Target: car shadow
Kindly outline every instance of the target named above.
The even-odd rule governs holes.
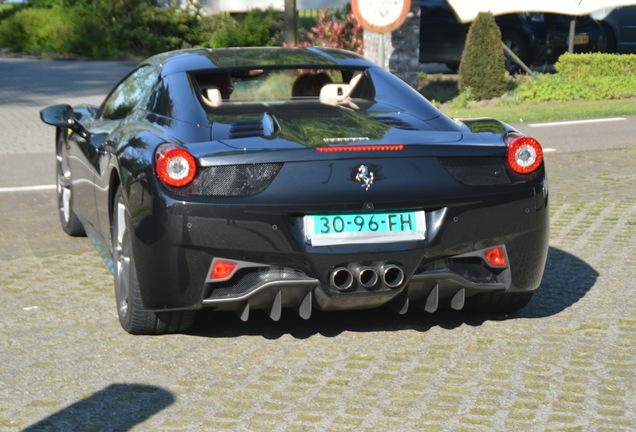
[[[86,398],[71,405],[28,427],[23,431],[28,432],[58,430],[72,431],[89,430],[110,430],[125,431],[133,428],[174,403],[176,399],[172,393],[159,387],[139,384],[118,384],[110,385]]]
[[[286,335],[300,339],[304,339],[319,334],[326,337],[334,337],[344,332],[379,332],[409,330],[425,332],[435,327],[453,329],[464,325],[479,326],[488,321],[503,321],[523,318],[528,319],[544,318],[558,314],[581,300],[594,285],[599,275],[597,271],[584,261],[572,254],[550,246],[542,283],[532,300],[526,307],[516,312],[504,314],[479,314],[448,310],[430,314],[419,308],[412,307],[405,315],[399,315],[388,308],[331,312],[314,311],[310,320],[303,320],[291,310],[284,310],[281,319],[277,322],[273,322],[262,312],[254,310],[247,322],[243,322],[233,313],[204,310],[199,313],[194,326],[188,334],[193,336],[223,338],[229,338],[247,335],[259,335],[268,339],[276,339]]]

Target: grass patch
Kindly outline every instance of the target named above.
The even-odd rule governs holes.
[[[515,79],[510,81],[510,91],[500,98],[484,101],[476,101],[471,94],[459,94],[457,87],[457,75],[433,74],[421,74],[419,81],[419,91],[447,115],[454,118],[492,117],[511,123],[533,122],[620,116],[636,114],[636,98],[623,98],[598,100],[578,99],[574,100],[541,102],[522,97],[519,93],[526,86],[529,78],[525,77]],[[552,79],[554,75],[546,75],[548,79]],[[534,84],[531,80],[528,84]]]
[[[601,103],[597,101],[585,100],[554,102],[524,102],[512,105],[492,103],[476,103],[463,108],[454,108],[449,105],[444,104],[439,107],[447,116],[455,118],[494,117],[508,123],[539,122],[620,116],[636,114],[636,98],[628,99],[606,100]]]
[[[579,330],[606,330],[610,327],[609,326],[605,324],[582,324],[579,326]]]
[[[293,383],[312,384],[316,384],[317,382],[317,380],[315,378],[311,377],[297,377],[293,379]]]

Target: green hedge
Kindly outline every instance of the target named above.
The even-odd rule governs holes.
[[[587,80],[590,77],[614,77],[618,78],[625,77],[636,76],[636,55],[631,54],[627,55],[620,55],[603,53],[571,54],[566,53],[560,56],[555,66],[559,75],[573,79]]]
[[[555,65],[557,73],[553,74],[540,74],[538,82],[527,78],[519,83],[516,92],[523,100],[540,101],[566,101],[580,99],[598,100],[627,98],[636,97],[636,55],[624,55],[597,53],[591,54],[565,54],[561,56]]]
[[[636,76],[618,77],[606,77],[592,76],[585,79],[573,79],[557,74],[552,75],[542,74],[539,81],[528,81],[518,87],[516,91],[523,100],[542,101],[566,101],[580,99],[598,100],[636,97]]]

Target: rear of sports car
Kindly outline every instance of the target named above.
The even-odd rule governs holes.
[[[138,273],[145,307],[160,311],[208,307],[236,311],[245,321],[252,310],[262,310],[276,320],[285,308],[295,309],[303,318],[310,318],[313,309],[334,310],[390,306],[402,313],[414,306],[432,312],[447,305],[455,309],[512,310],[525,305],[541,281],[548,245],[548,192],[540,145],[533,140],[522,136],[493,121],[476,122],[447,131],[410,130],[401,116],[373,120],[386,129],[382,139],[367,140],[355,133],[354,139],[329,135],[329,127],[321,130],[323,146],[301,147],[282,138],[286,112],[302,113],[303,103],[290,110],[272,109],[268,114],[282,130],[273,132],[278,138],[261,136],[261,130],[245,120],[231,123],[234,132],[213,145],[225,151],[206,152],[204,145],[176,149],[168,146],[157,149],[158,194],[154,199],[152,213],[138,213],[134,245],[138,268],[151,270]]]
[[[195,74],[187,76],[203,110],[201,123],[209,123],[209,140],[161,144],[155,149],[153,170],[130,182],[127,201],[137,279],[144,309],[161,313],[205,308],[234,311],[245,321],[253,310],[263,311],[276,321],[287,308],[308,319],[314,310],[343,310],[390,306],[400,314],[415,306],[432,313],[440,308],[506,311],[523,307],[540,284],[548,250],[548,188],[540,144],[496,120],[454,121],[443,115],[417,93],[385,71],[365,64],[362,68],[343,67],[337,82],[324,84],[319,97],[298,96],[259,100],[255,80],[262,78],[269,91],[286,79],[283,71],[262,69],[228,71],[235,94],[211,86],[219,76]],[[308,70],[297,67],[288,72],[298,75]],[[312,75],[322,74],[327,68],[319,67]],[[247,95],[243,100],[239,92],[242,85]]]

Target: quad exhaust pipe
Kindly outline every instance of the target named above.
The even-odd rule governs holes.
[[[330,275],[330,287],[340,291],[346,291],[352,288],[353,286],[354,279],[353,275],[349,269],[344,267],[336,267]]]
[[[367,289],[373,288],[377,283],[379,279],[377,271],[371,267],[365,266],[355,267],[354,265],[353,269],[353,273],[359,285]]]
[[[392,264],[383,265],[381,274],[383,283],[390,288],[396,288],[400,286],[404,282],[405,276],[404,272],[402,268],[396,265]]]
[[[336,267],[331,273],[329,278],[330,288],[340,291],[347,291],[358,286],[362,287],[368,290],[375,288],[379,288],[379,282],[383,286],[393,289],[400,287],[405,282],[405,275],[403,270],[400,266],[393,264],[380,264],[368,266],[354,263],[346,267],[342,266]]]

